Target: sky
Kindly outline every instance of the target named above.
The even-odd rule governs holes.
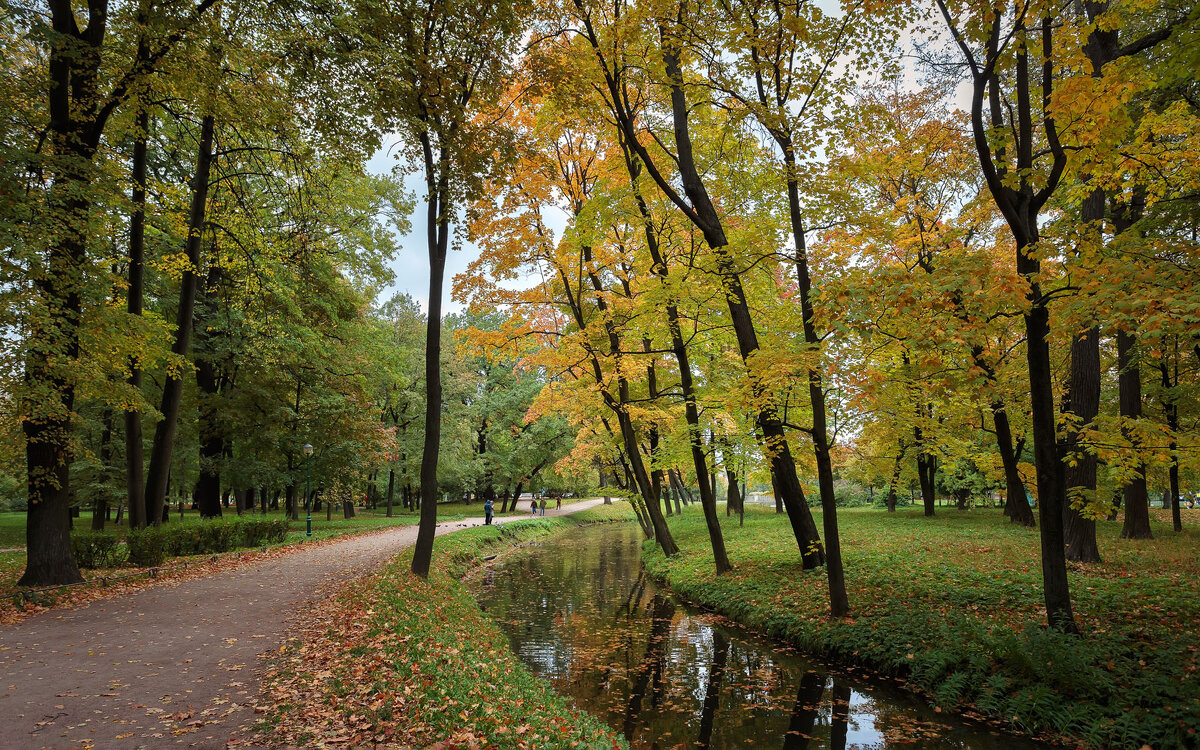
[[[392,284],[381,291],[376,303],[384,303],[397,292],[406,293],[419,303],[423,312],[427,312],[429,273],[426,235],[425,188],[421,173],[410,173],[403,176],[404,188],[415,198],[414,209],[409,218],[411,226],[409,232],[397,235],[400,251],[390,264],[395,276]],[[475,244],[464,240],[459,249],[451,248],[448,253],[445,274],[445,286],[443,300],[443,315],[459,312],[465,307],[451,299],[454,276],[466,271],[469,264],[480,256],[480,250]],[[367,171],[384,175],[391,174],[398,163],[396,157],[398,136],[391,136],[385,139],[385,145],[367,161]],[[567,216],[550,207],[543,210],[543,223],[554,236],[560,236],[567,224]],[[526,282],[518,281],[508,285],[511,289],[531,286],[540,279],[531,275]]]
[[[425,237],[426,225],[424,206],[424,182],[420,173],[411,173],[404,176],[404,186],[416,199],[414,210],[409,218],[411,225],[410,232],[398,236],[400,249],[391,264],[395,277],[392,285],[382,291],[377,301],[384,302],[397,292],[407,293],[420,304],[423,311],[427,311],[429,276],[427,248]],[[443,314],[461,311],[464,307],[451,299],[450,291],[454,275],[464,272],[471,261],[478,257],[480,251],[474,244],[464,243],[460,250],[451,249],[448,254],[445,277],[446,285],[443,301]],[[396,136],[385,139],[385,144],[367,163],[368,172],[389,175],[398,162],[396,158]]]

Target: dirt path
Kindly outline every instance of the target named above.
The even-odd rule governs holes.
[[[282,643],[279,629],[328,587],[386,561],[415,541],[416,527],[404,527],[307,548],[217,575],[159,584],[128,596],[105,599],[77,609],[50,611],[0,631],[0,748],[225,748],[230,732],[249,718],[249,704],[259,692],[258,656]],[[482,517],[439,524],[439,535],[482,524]],[[547,515],[564,515],[593,507],[602,501],[590,500],[547,511]]]

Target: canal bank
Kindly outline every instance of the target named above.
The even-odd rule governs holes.
[[[750,747],[845,750],[851,747],[978,750],[1034,750],[1039,744],[980,725],[966,723],[883,681],[861,678],[828,667],[792,649],[686,604],[669,589],[658,585],[642,568],[643,540],[636,526],[631,524],[577,529],[543,539],[524,551],[504,555],[468,578],[482,609],[494,618],[526,668],[546,680],[577,707],[604,721],[634,748],[706,748],[716,750]]]
[[[671,528],[682,554],[668,560],[651,545],[644,545],[643,562],[648,572],[685,599],[831,663],[862,668],[899,681],[947,713],[975,715],[1008,729],[1058,740],[1071,747],[1183,750],[1196,747],[1200,724],[1200,685],[1196,684],[1200,600],[1196,585],[1195,531],[1174,536],[1157,527],[1154,547],[1117,539],[1121,524],[1099,523],[1098,531],[1106,552],[1106,563],[1071,568],[1076,617],[1084,634],[1072,637],[1044,628],[1037,533],[1009,524],[995,513],[951,511],[928,519],[915,512],[890,514],[870,509],[838,511],[852,617],[832,622],[828,616],[828,592],[824,570],[804,571],[785,516],[748,506],[744,527],[726,527],[725,540],[735,571],[715,577],[705,526],[698,513],[673,519]]]
[[[381,570],[330,593],[289,628],[289,641],[269,661],[249,744],[271,747],[412,747],[521,749],[526,748],[573,748],[595,750],[626,747],[622,740],[595,718],[570,706],[569,702],[525,668],[508,647],[504,636],[480,609],[460,577],[486,558],[582,526],[634,519],[629,504],[617,502],[562,516],[507,520],[500,524],[460,530],[436,540],[431,574],[425,581],[410,574],[411,551],[405,552]]]

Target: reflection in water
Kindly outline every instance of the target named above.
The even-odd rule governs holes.
[[[604,719],[636,748],[704,748],[781,747],[785,750],[845,750],[849,748],[957,748],[978,750],[1035,748],[1037,744],[958,724],[898,691],[845,679],[787,649],[756,638],[682,604],[646,576],[640,564],[640,532],[633,524],[580,529],[496,564],[478,580],[480,604],[499,622],[521,659],[582,708]]]
[[[783,746],[785,750],[806,750],[812,737],[818,714],[818,706],[824,690],[824,678],[816,672],[806,671],[800,681],[800,685],[795,704],[792,710]]]

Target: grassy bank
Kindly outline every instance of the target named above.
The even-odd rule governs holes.
[[[545,682],[532,675],[511,652],[503,634],[479,608],[460,578],[483,558],[581,524],[633,519],[628,503],[597,507],[571,516],[507,521],[501,525],[463,530],[436,540],[432,574],[424,581],[408,572],[412,553],[406,553],[377,574],[360,580],[325,601],[295,639],[289,642],[264,682],[263,705],[267,708],[254,741],[258,744],[311,746],[335,742],[356,746],[384,743],[418,747],[448,747],[543,748],[608,748],[625,746],[601,721],[574,709]]]
[[[973,710],[1022,730],[1100,747],[1195,748],[1200,730],[1200,680],[1196,679],[1200,644],[1200,512],[1192,511],[1183,535],[1156,521],[1154,541],[1118,540],[1120,523],[1100,522],[1098,531],[1104,564],[1073,567],[1070,574],[1077,618],[1084,634],[1076,638],[1045,631],[1037,533],[1009,525],[997,512],[942,509],[930,520],[915,510],[890,515],[872,508],[839,512],[852,619],[829,621],[824,571],[804,572],[788,522],[767,508],[750,507],[743,528],[726,522],[725,537],[735,572],[716,578],[702,516],[695,509],[670,522],[683,554],[668,561],[653,544],[645,544],[644,560],[649,571],[683,596],[816,655],[901,677],[940,706]]]

